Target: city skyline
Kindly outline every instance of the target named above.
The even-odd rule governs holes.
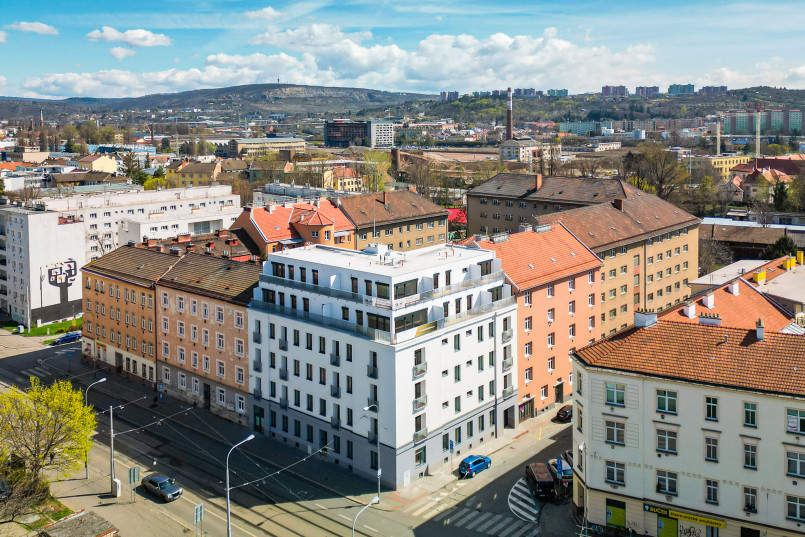
[[[85,2],[67,5],[13,0],[5,6],[6,22],[0,29],[0,48],[25,60],[26,68],[6,71],[0,78],[0,95],[51,98],[75,96],[118,97],[255,83],[288,83],[436,93],[443,90],[472,91],[504,87],[569,88],[571,93],[598,91],[604,85],[648,86],[681,83],[735,87],[764,85],[805,88],[805,67],[785,42],[787,33],[801,26],[805,15],[791,2],[766,3],[761,9],[746,3],[714,2],[704,6],[690,1],[670,6],[648,6],[635,2],[612,5],[586,1],[573,4],[512,2],[487,5],[475,2],[407,3],[314,0],[302,2],[247,2],[236,0],[225,3],[145,2],[133,13],[128,6],[105,5],[102,12]],[[776,28],[760,42],[739,37],[771,25]]]

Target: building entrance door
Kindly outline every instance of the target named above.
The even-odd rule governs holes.
[[[209,409],[211,405],[211,388],[209,384],[205,383],[204,382],[203,388],[203,392],[204,408],[205,408]]]
[[[560,382],[554,386],[555,392],[555,403],[560,404],[564,403],[564,382]]]

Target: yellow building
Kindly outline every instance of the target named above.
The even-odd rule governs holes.
[[[753,157],[750,155],[743,155],[729,154],[731,155],[713,156],[695,156],[690,158],[688,163],[691,171],[691,175],[696,176],[697,170],[702,175],[713,175],[713,172],[708,171],[711,166],[715,171],[713,179],[718,182],[725,182],[730,179],[730,169],[737,165],[749,162]]]

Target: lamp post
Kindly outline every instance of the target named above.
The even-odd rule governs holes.
[[[353,521],[352,530],[352,537],[355,537],[355,528],[357,520],[361,513],[365,510],[370,506],[379,503],[380,499],[379,495],[376,496],[365,506],[357,513]]]
[[[226,458],[226,503],[227,525],[227,537],[231,537],[232,533],[231,528],[231,519],[230,496],[229,464],[229,458],[232,452],[238,447],[246,442],[250,441],[255,438],[254,434],[250,434],[250,435],[230,448]]]
[[[85,406],[89,405],[88,404],[88,392],[90,388],[96,384],[104,382],[107,380],[105,376],[97,381],[93,382],[86,388],[85,393]],[[85,479],[88,479],[88,468],[89,448],[85,455]]]
[[[382,470],[380,464],[380,458],[381,444],[379,438],[379,410],[377,404],[373,404],[363,408],[364,411],[370,411],[373,407],[378,416],[378,424],[377,447],[377,478],[378,484],[377,503],[379,503],[380,496],[381,480]]]

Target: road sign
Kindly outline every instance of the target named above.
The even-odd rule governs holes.
[[[449,442],[449,449],[451,453],[454,451],[454,442],[455,441],[451,440]]]
[[[194,523],[197,524],[204,520],[204,504],[203,502],[196,505],[194,511]]]
[[[377,473],[377,478],[380,479],[382,474],[382,469],[380,468],[378,468]]]
[[[139,467],[134,467],[129,469],[128,482],[129,485],[135,484],[139,481],[139,477],[140,469]]]

